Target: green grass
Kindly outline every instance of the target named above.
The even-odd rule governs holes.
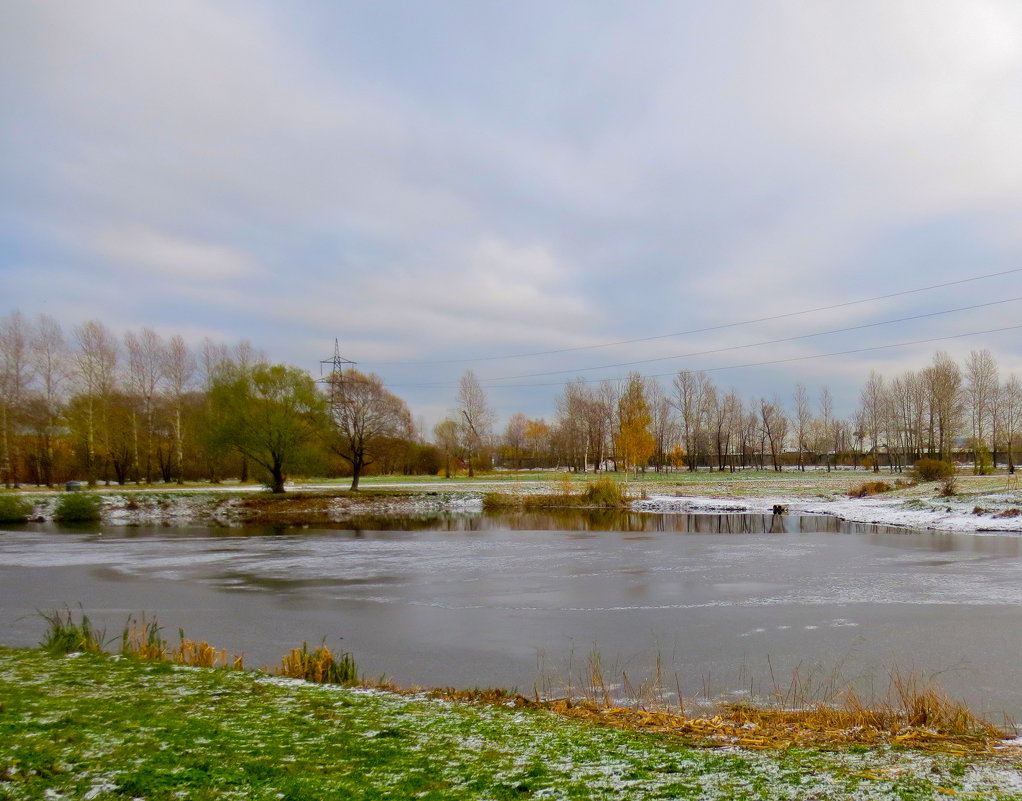
[[[25,523],[33,511],[33,504],[28,500],[21,497],[9,495],[0,495],[0,523]]]
[[[98,521],[101,516],[102,503],[100,497],[82,492],[75,492],[61,495],[58,500],[54,512],[56,519],[65,522],[83,522]]]
[[[774,753],[694,749],[674,739],[592,726],[539,711],[487,706],[480,707],[273,679],[254,672],[200,669],[91,654],[57,657],[41,651],[0,649],[0,799],[87,798],[102,801],[127,798],[164,799],[510,799],[533,798],[580,799],[946,799],[951,791],[1005,799],[1022,797],[1006,789],[1022,785],[1022,773],[1012,765],[990,759],[869,748],[830,753],[798,748]]]

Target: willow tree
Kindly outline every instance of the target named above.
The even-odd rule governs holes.
[[[214,380],[209,392],[217,439],[267,471],[271,492],[283,493],[288,473],[308,459],[324,432],[327,420],[327,402],[307,372],[293,367],[260,363],[248,368],[244,367],[223,370]]]
[[[373,373],[368,375],[353,370],[334,374],[329,380],[332,433],[330,443],[332,451],[350,464],[352,471],[351,490],[357,490],[364,469],[374,463],[385,445],[397,439],[409,439],[412,435],[412,417],[405,402],[385,389],[381,379]]]

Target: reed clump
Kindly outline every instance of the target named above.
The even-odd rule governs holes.
[[[57,654],[65,654],[83,652],[100,653],[104,651],[105,631],[95,629],[88,617],[83,613],[79,621],[75,621],[69,608],[62,611],[56,610],[39,613],[49,626],[39,646]]]
[[[1006,733],[942,691],[933,681],[896,669],[889,672],[887,696],[867,702],[850,686],[838,691],[836,681],[821,687],[801,678],[797,668],[787,690],[774,689],[774,703],[758,704],[747,702],[713,704],[703,716],[687,715],[679,681],[675,680],[676,695],[668,690],[659,656],[651,677],[635,687],[623,671],[617,688],[630,700],[627,706],[614,698],[614,687],[606,681],[603,663],[595,648],[576,675],[569,670],[567,697],[541,700],[538,693],[528,704],[568,717],[585,719],[597,724],[682,737],[704,745],[730,744],[748,748],[831,747],[884,744],[951,752],[988,752]],[[833,700],[814,700],[824,695]]]
[[[358,683],[357,667],[352,654],[345,652],[337,658],[324,644],[310,651],[307,642],[303,642],[302,647],[293,649],[283,657],[279,668],[275,671],[276,675],[300,679],[316,683],[349,685]]]

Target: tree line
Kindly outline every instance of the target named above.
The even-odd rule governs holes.
[[[680,371],[667,390],[657,379],[631,374],[625,382],[607,380],[593,385],[581,379],[567,382],[557,399],[553,422],[514,414],[500,433],[485,428],[489,460],[507,467],[561,467],[577,471],[709,469],[733,472],[740,469],[821,466],[829,470],[842,465],[901,471],[923,458],[970,461],[976,473],[988,472],[1002,462],[1014,473],[1022,412],[1022,387],[1014,373],[1002,379],[995,360],[988,350],[972,351],[962,366],[944,352],[937,352],[929,366],[890,377],[872,371],[861,390],[857,410],[847,419],[835,414],[832,393],[824,386],[813,398],[804,384],[796,383],[790,397],[741,397],[733,390],[722,390],[705,371]],[[469,463],[481,453],[479,424],[469,428],[458,417],[466,417],[464,395],[482,393],[471,371],[462,378],[458,412],[434,428],[435,440],[448,466],[452,460]],[[494,415],[476,413],[472,417],[491,422]]]
[[[380,377],[351,370],[317,383],[308,372],[292,366],[270,364],[263,353],[246,342],[230,346],[207,339],[197,348],[190,348],[179,335],[164,338],[148,327],[118,337],[100,321],[87,321],[66,333],[52,317],[42,314],[32,321],[15,311],[0,319],[0,482],[8,488],[24,484],[51,485],[75,478],[94,483],[119,484],[207,480],[215,484],[228,477],[248,481],[254,471],[276,491],[282,491],[288,475],[352,475],[354,487],[367,470],[394,473],[437,472],[439,453],[417,435],[406,403],[386,390]]]
[[[193,349],[180,336],[162,337],[147,327],[118,337],[100,321],[88,321],[67,331],[45,313],[31,321],[16,310],[0,318],[0,482],[9,487],[25,484],[50,485],[78,477],[92,484],[248,480],[255,474],[279,492],[293,475],[349,475],[354,488],[365,473],[446,474],[484,469],[560,468],[578,471],[736,469],[852,465],[901,470],[923,457],[970,460],[979,473],[1003,462],[1014,471],[1022,410],[1022,388],[1014,374],[1002,379],[995,360],[987,350],[973,351],[962,366],[940,351],[929,366],[890,377],[872,372],[861,389],[857,411],[847,419],[835,415],[832,394],[824,386],[814,397],[799,383],[788,398],[745,397],[718,387],[706,372],[680,371],[667,389],[658,380],[631,374],[624,382],[569,380],[557,397],[552,421],[513,413],[501,431],[481,383],[471,370],[462,376],[450,415],[433,428],[431,442],[416,426],[405,402],[387,390],[378,376],[353,370],[335,371],[319,381],[298,367],[270,364],[263,353],[246,342],[230,346],[207,339]]]

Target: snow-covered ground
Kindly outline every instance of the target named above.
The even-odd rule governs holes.
[[[645,496],[632,502],[633,511],[658,513],[746,513],[769,514],[779,505],[789,514],[828,514],[852,522],[951,532],[991,532],[1022,533],[1022,492],[1006,487],[1004,480],[964,479],[958,496],[940,497],[935,484],[914,486],[863,498],[848,496],[849,479],[817,477],[804,481],[752,479],[718,483],[630,485],[633,493],[642,490]],[[415,516],[448,513],[480,513],[483,495],[488,491],[528,494],[564,491],[564,487],[548,480],[497,484],[487,483],[453,485],[427,481],[399,485],[410,494],[337,497],[330,501],[326,517],[338,522],[362,515]],[[240,488],[226,492],[180,491],[135,491],[102,494],[103,522],[116,525],[238,525],[244,523],[243,493]],[[32,496],[35,520],[53,520],[58,494]],[[293,488],[306,491],[337,489],[333,487],[306,485]],[[296,499],[295,514],[301,516],[301,499]]]
[[[838,497],[831,499],[812,499],[791,495],[774,495],[750,497],[684,497],[656,495],[632,503],[635,511],[656,512],[712,513],[772,513],[775,506],[783,506],[788,514],[820,514],[836,516],[847,521],[951,532],[1022,532],[1022,500],[1013,493],[998,493],[979,496],[970,493],[967,499],[932,497],[925,498],[877,495],[864,498]]]

